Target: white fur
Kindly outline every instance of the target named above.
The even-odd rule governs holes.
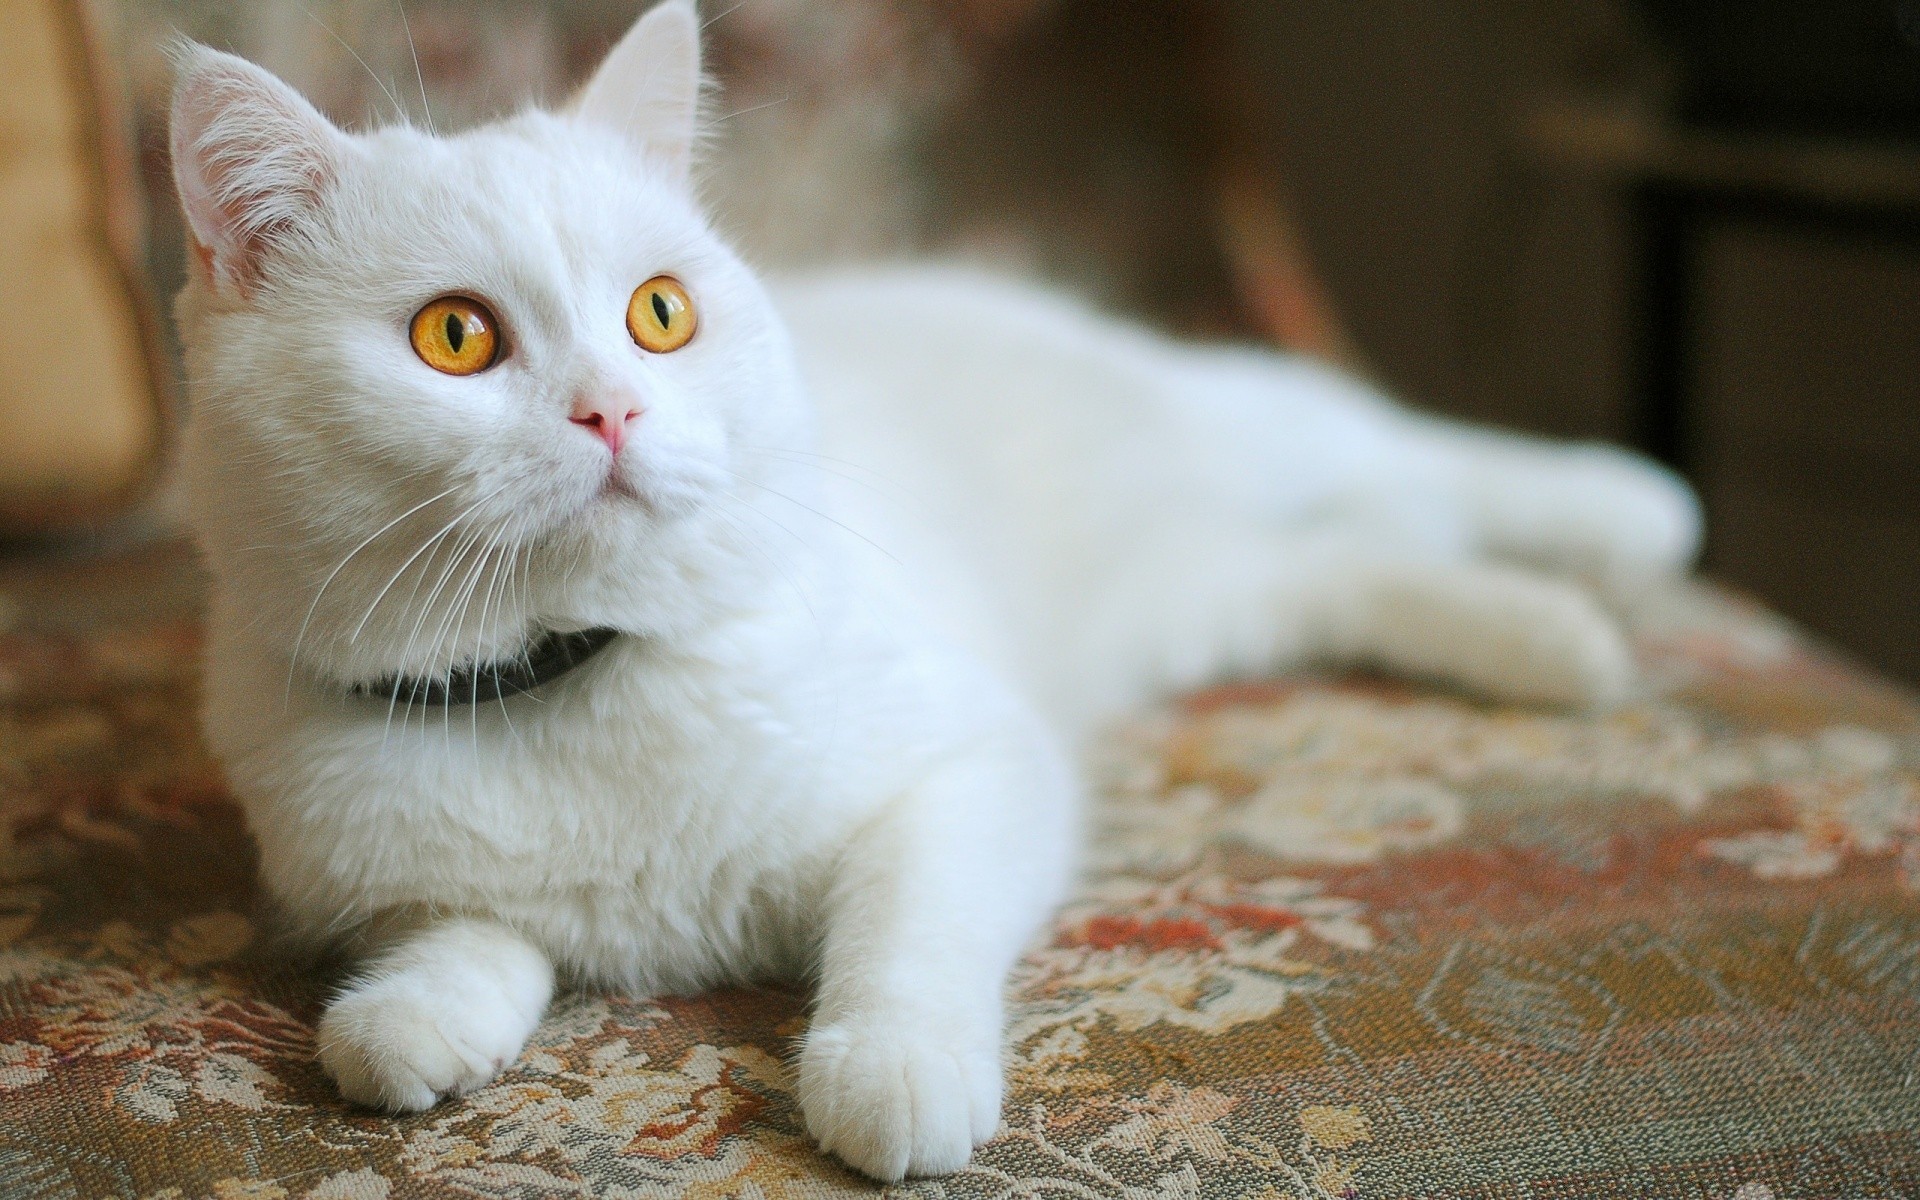
[[[1325,658],[1379,663],[1526,700],[1604,704],[1628,687],[1632,665],[1617,627],[1585,593],[1519,563],[1625,578],[1682,567],[1697,537],[1693,501],[1670,477],[1614,451],[1549,446],[1417,419],[1342,376],[1266,353],[1182,346],[1006,280],[913,268],[791,284],[774,301],[706,226],[686,183],[684,113],[656,84],[695,88],[693,11],[672,2],[655,10],[571,114],[530,114],[459,137],[335,133],[271,76],[210,50],[184,53],[175,135],[183,202],[204,255],[179,304],[193,397],[183,462],[192,514],[213,575],[205,726],[259,837],[266,883],[295,930],[316,941],[352,935],[366,959],[322,1020],[321,1059],[350,1099],[407,1111],[484,1083],[518,1052],[550,994],[554,974],[649,994],[773,976],[812,977],[818,993],[796,1080],[807,1123],[826,1149],[883,1180],[956,1169],[998,1121],[1001,981],[1069,878],[1079,806],[1066,748],[1106,715],[1167,687]],[[350,684],[513,652],[530,629],[601,626],[633,634],[545,693],[464,710],[348,697]],[[422,303],[452,291],[487,301],[509,346],[497,367],[466,379],[434,374],[407,347],[407,321]],[[692,344],[667,356],[639,351],[622,326],[630,290],[664,270],[686,282],[702,320]],[[619,460],[566,417],[574,398],[608,388],[641,396],[648,410]]]

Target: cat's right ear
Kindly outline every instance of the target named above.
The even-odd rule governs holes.
[[[174,50],[176,81],[171,113],[170,145],[174,180],[198,260],[214,285],[247,294],[259,277],[263,260],[319,202],[349,150],[348,140],[293,89],[268,72],[240,58],[185,41]]]

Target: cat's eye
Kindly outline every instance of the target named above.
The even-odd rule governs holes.
[[[422,361],[437,371],[456,376],[473,375],[493,365],[499,355],[500,341],[494,316],[482,303],[465,296],[446,296],[431,301],[416,314],[411,324],[410,342]]]
[[[691,298],[682,284],[671,276],[661,275],[648,280],[635,290],[629,302],[626,321],[629,333],[640,347],[653,353],[667,353],[680,349],[692,339],[697,327],[697,319]]]

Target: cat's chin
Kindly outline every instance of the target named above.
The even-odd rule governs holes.
[[[647,498],[640,489],[618,472],[611,472],[591,502],[597,505],[617,505],[630,502],[646,508],[651,507]]]
[[[594,494],[581,504],[570,520],[584,532],[617,535],[636,530],[632,527],[654,528],[693,516],[701,506],[701,497],[689,491],[649,487],[618,475],[611,475]]]

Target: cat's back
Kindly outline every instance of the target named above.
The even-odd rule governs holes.
[[[821,418],[821,450],[844,467],[895,476],[887,481],[933,507],[1005,507],[1026,522],[1040,509],[1095,509],[1109,518],[1182,498],[1210,479],[1230,488],[1247,487],[1246,472],[1262,478],[1254,487],[1281,507],[1288,501],[1270,485],[1282,473],[1309,503],[1315,491],[1342,485],[1388,449],[1397,411],[1369,387],[1324,367],[1261,349],[1179,341],[1132,322],[1109,316],[1065,293],[984,269],[905,263],[775,281],[774,290]]]
[[[1399,413],[1364,385],[1321,367],[1259,349],[1183,343],[1030,283],[976,269],[919,264],[850,270],[776,282],[774,289],[820,417],[820,449],[810,457],[836,518],[857,532],[847,545],[882,581],[963,643],[1017,677],[1054,676],[1075,666],[1056,662],[1063,634],[1148,538],[1179,542],[1187,525],[1239,518],[1284,524],[1395,476]]]

